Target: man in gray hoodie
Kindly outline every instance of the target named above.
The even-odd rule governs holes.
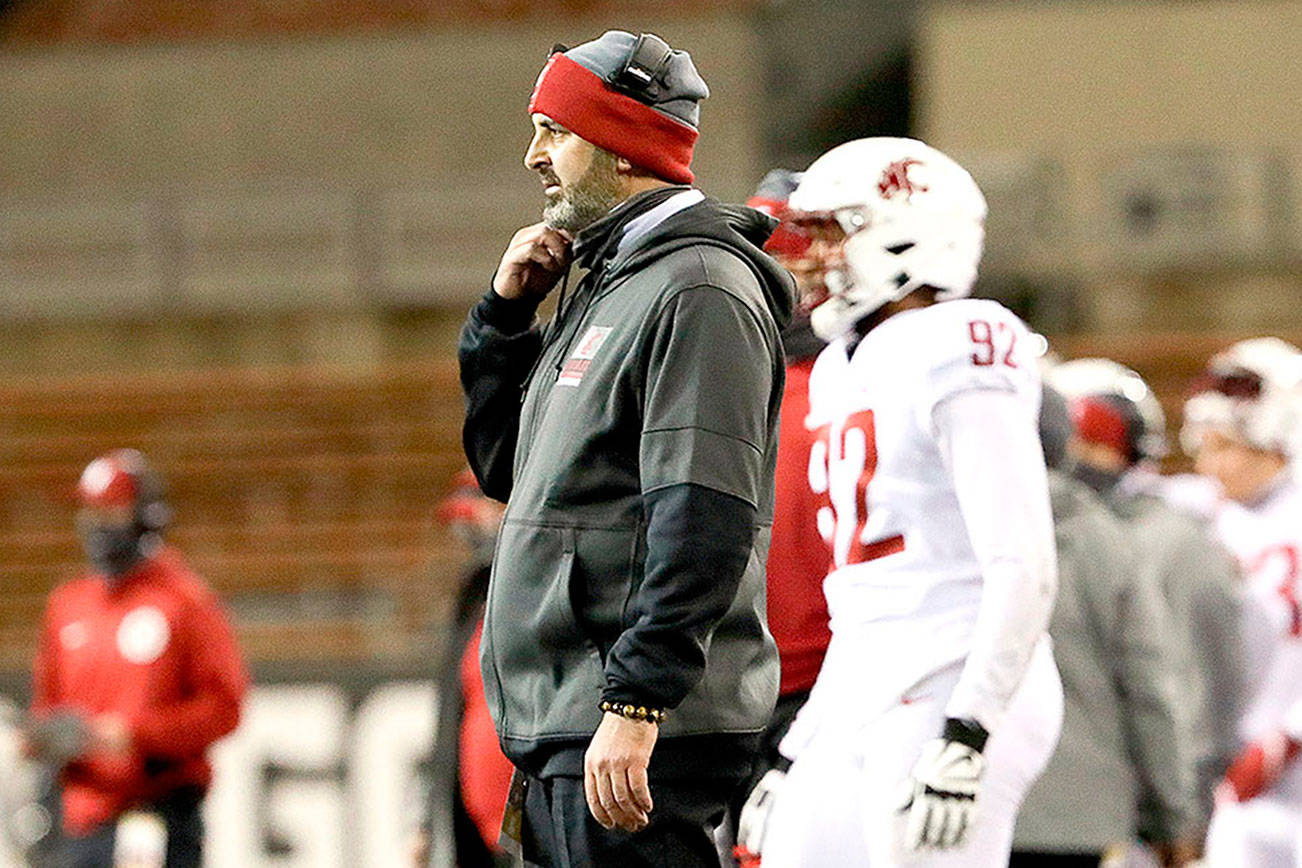
[[[1059,564],[1059,590],[1049,630],[1064,685],[1066,712],[1059,746],[1044,773],[1029,792],[1018,820],[1012,866],[1098,866],[1106,852],[1142,836],[1154,847],[1163,865],[1180,865],[1179,842],[1187,830],[1194,781],[1184,753],[1185,730],[1180,715],[1169,615],[1158,584],[1143,574],[1126,527],[1088,486],[1066,474],[1068,442],[1074,433],[1065,400],[1047,387],[1041,415],[1041,435],[1048,467]]]
[[[487,293],[468,317],[460,343],[467,457],[486,495],[508,501],[490,580],[481,655],[486,695],[504,749],[521,774],[519,838],[525,860],[542,865],[718,865],[711,836],[731,792],[746,774],[777,695],[777,653],[765,622],[765,574],[784,362],[779,333],[794,304],[791,278],[760,250],[775,222],[755,211],[721,206],[690,186],[699,102],[709,93],[689,57],[653,36],[611,31],[574,49],[554,49],[529,102],[535,133],[524,160],[545,185],[544,220],[514,235]],[[556,314],[545,331],[534,324],[536,307],[558,283],[562,286]],[[568,300],[563,282],[573,261],[586,272]]]
[[[1158,494],[1161,483],[1155,468],[1166,451],[1165,418],[1156,397],[1136,372],[1108,359],[1077,359],[1058,366],[1051,375],[1070,400],[1077,428],[1071,444],[1072,473],[1096,491],[1127,527],[1142,580],[1161,589],[1170,613],[1170,634],[1188,736],[1186,753],[1193,768],[1197,797],[1187,836],[1201,842],[1211,815],[1213,791],[1239,747],[1238,722],[1245,698],[1244,623],[1255,624],[1260,613],[1243,594],[1237,567],[1226,550],[1213,539],[1209,527],[1165,502]]]

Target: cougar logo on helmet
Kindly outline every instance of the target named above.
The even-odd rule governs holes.
[[[919,159],[905,158],[891,163],[883,170],[881,178],[878,183],[878,190],[883,198],[890,199],[902,192],[906,198],[910,198],[914,192],[927,192],[929,187],[912,181],[909,177],[908,171],[911,166],[923,164]]]

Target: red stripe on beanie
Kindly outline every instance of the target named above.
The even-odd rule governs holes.
[[[599,76],[560,52],[552,55],[539,78],[529,102],[529,113],[542,113],[588,141],[618,155],[668,181],[687,184],[695,179],[689,167],[698,132],[686,124],[679,122],[632,98],[608,88]]]
[[[1070,401],[1070,407],[1077,434],[1086,442],[1108,446],[1124,454],[1130,453],[1130,447],[1126,423],[1120,411],[1106,402],[1093,397],[1086,396]]]

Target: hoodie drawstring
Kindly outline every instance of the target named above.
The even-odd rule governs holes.
[[[548,350],[555,342],[559,332],[563,329],[567,311],[565,307],[566,296],[571,270],[567,268],[562,280],[558,301],[557,310],[544,335],[540,351],[532,366],[521,381],[522,386],[520,400],[523,405],[527,391],[527,386],[540,366]]]

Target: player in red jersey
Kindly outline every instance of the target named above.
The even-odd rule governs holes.
[[[789,764],[777,747],[813,688],[831,636],[822,584],[831,564],[815,519],[821,502],[808,483],[808,458],[816,436],[804,426],[809,409],[808,384],[813,365],[825,342],[810,327],[809,310],[826,297],[821,262],[808,255],[808,239],[781,224],[763,248],[796,278],[799,304],[790,324],[782,331],[786,369],[775,480],[774,520],[767,566],[767,607],[769,627],[778,647],[781,670],[779,697],[771,723],[765,732],[752,776],[744,784],[730,814],[738,842],[735,854],[743,865],[753,857],[734,825],[746,798],[771,769],[781,775]],[[776,168],[766,175],[747,205],[782,220],[788,198],[799,182],[801,173]]]
[[[510,857],[499,849],[498,839],[513,770],[498,741],[485,694],[479,662],[485,600],[502,506],[482,494],[472,473],[468,469],[456,477],[453,490],[440,504],[436,516],[467,545],[471,555],[452,609],[445,652],[437,672],[437,724],[432,752],[428,810],[416,865],[455,863],[460,868],[481,868],[510,862]]]

